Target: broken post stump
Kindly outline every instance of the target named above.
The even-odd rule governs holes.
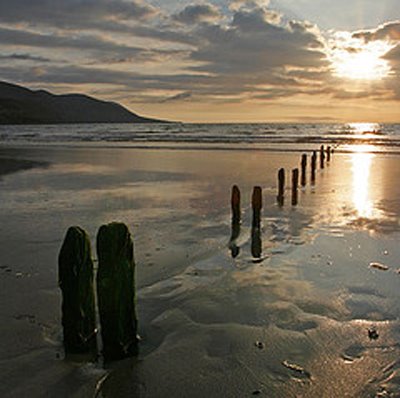
[[[96,333],[95,304],[93,278],[93,265],[90,242],[88,235],[83,229],[77,226],[71,226],[67,231],[66,235],[61,248],[58,259],[59,285],[62,292],[62,315],[63,337],[64,346],[66,354],[88,353],[96,351]]]
[[[307,159],[307,155],[305,154],[303,154],[301,160],[301,185],[302,187],[306,186],[306,175]]]
[[[284,204],[284,200],[285,180],[285,171],[282,167],[278,172],[278,190],[277,201],[279,206],[283,206]]]
[[[316,172],[317,156],[317,152],[315,151],[314,150],[311,159],[311,183],[314,184],[315,182],[316,176]]]
[[[323,169],[324,169],[324,164],[325,156],[324,145],[321,145],[320,150],[320,168]]]
[[[292,170],[292,206],[296,206],[298,202],[298,183],[299,175],[299,171],[297,168]]]
[[[240,191],[237,185],[232,186],[231,199],[232,219],[232,224],[239,224],[241,220],[241,208],[240,210],[241,204],[241,196]]]
[[[103,352],[105,360],[117,360],[137,354],[137,320],[135,306],[135,278],[134,274],[135,268],[133,249],[133,242],[128,227],[122,223],[114,222],[100,227],[97,236],[97,247],[98,261],[97,286],[98,302],[103,344]]]

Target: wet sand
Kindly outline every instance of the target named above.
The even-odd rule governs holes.
[[[16,159],[35,167],[47,162],[47,168],[33,167],[0,177],[0,314],[1,330],[0,359],[0,396],[71,396],[222,397],[262,396],[275,397],[359,397],[399,395],[399,314],[398,294],[400,187],[395,183],[400,171],[400,157],[393,155],[374,155],[365,153],[335,154],[331,164],[318,172],[316,184],[300,190],[298,207],[290,207],[290,190],[286,192],[284,208],[276,205],[277,170],[282,166],[288,170],[300,164],[300,153],[236,151],[93,148],[0,148],[0,170],[11,170],[5,159]],[[64,359],[60,314],[61,298],[57,283],[57,257],[66,229],[71,225],[80,225],[88,231],[93,243],[99,226],[114,220],[125,222],[134,234],[139,325],[142,338],[139,357],[103,366],[101,359],[95,364]],[[234,183],[241,188],[243,213],[239,237],[231,242],[230,189]],[[263,186],[262,229],[257,237],[251,229],[250,197],[253,185]],[[262,258],[254,258],[251,251],[255,244],[260,246]],[[233,242],[239,249],[238,257],[230,256]],[[373,262],[388,266],[387,270],[371,267]]]

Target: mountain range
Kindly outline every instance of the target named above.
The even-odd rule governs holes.
[[[164,122],[164,121],[143,117],[131,112],[118,103],[103,101],[86,95],[78,94],[70,94],[56,95],[44,90],[31,90],[24,87],[9,83],[0,81],[0,124],[50,124],[73,123],[141,123]]]

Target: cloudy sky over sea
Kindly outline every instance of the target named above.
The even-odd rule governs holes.
[[[389,122],[399,121],[400,89],[400,9],[398,0],[269,0],[204,1],[194,2],[178,0],[0,0],[0,80],[16,83],[35,89],[45,89],[56,93],[77,92],[119,102],[139,114],[183,121],[350,121],[366,121]]]

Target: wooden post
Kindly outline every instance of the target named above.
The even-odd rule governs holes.
[[[330,162],[331,158],[331,148],[329,145],[327,148],[327,162]]]
[[[241,204],[241,196],[240,191],[237,185],[232,186],[231,199],[232,219],[232,224],[236,224],[240,223],[241,219],[241,208],[240,210]]]
[[[279,206],[283,206],[284,204],[284,200],[285,180],[285,171],[282,167],[278,172],[278,190],[277,201]]]
[[[314,150],[311,159],[311,183],[314,184],[315,182],[316,176],[316,172],[317,156],[317,152],[315,151]]]
[[[73,226],[68,229],[58,257],[59,275],[59,283],[62,293],[62,314],[63,336],[64,345],[66,354],[79,353],[87,353],[96,351],[96,334],[95,305],[93,279],[93,266],[90,242],[88,235],[81,227]]]
[[[229,248],[231,252],[232,257],[235,258],[239,255],[240,249],[238,245],[237,247],[236,240],[240,234],[240,229],[241,213],[240,206],[241,198],[240,191],[237,185],[232,186],[231,201],[232,216],[231,227],[231,235],[229,243]]]
[[[137,354],[137,321],[135,307],[135,280],[134,273],[135,267],[133,249],[133,242],[129,230],[125,224],[113,222],[100,228],[97,237],[98,268],[97,279],[97,289],[102,338],[103,342],[103,352],[105,360],[120,359]]]
[[[302,155],[301,164],[301,185],[302,187],[306,186],[306,175],[307,159],[307,155],[305,154]]]
[[[260,224],[261,220],[262,198],[262,190],[260,186],[255,186],[253,190],[252,199],[253,218],[252,222],[251,241],[251,250],[253,257],[257,258],[261,258],[261,247]]]
[[[296,206],[298,202],[298,186],[299,172],[298,168],[292,170],[292,206]]]
[[[320,168],[323,169],[324,169],[324,162],[325,156],[324,145],[321,145],[320,150]]]
[[[261,217],[262,199],[262,191],[261,187],[257,186],[256,185],[253,189],[252,200],[253,218],[252,223],[253,226],[259,226],[260,224]]]

